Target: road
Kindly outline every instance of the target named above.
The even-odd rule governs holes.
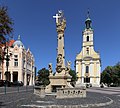
[[[73,108],[71,107],[78,108],[82,107],[95,108],[120,108],[120,87],[114,88],[91,88],[87,89],[87,96],[86,98],[82,98],[66,99],[56,99],[54,95],[48,95],[44,98],[41,98],[33,93],[33,87],[27,87],[27,89],[26,91],[26,87],[20,87],[18,93],[18,89],[17,87],[15,88],[7,88],[7,91],[5,95],[4,90],[4,88],[0,88],[0,108],[64,108],[68,107]]]

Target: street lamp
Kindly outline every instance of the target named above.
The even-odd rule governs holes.
[[[8,49],[9,45],[9,41],[8,40],[5,44],[4,53],[4,60],[6,60],[6,70],[5,74],[6,76],[6,80],[10,81],[8,80],[10,80],[10,76],[8,70],[9,62],[10,60],[10,56],[12,56],[12,53],[9,53]]]

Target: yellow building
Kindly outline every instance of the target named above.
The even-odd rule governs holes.
[[[77,84],[84,84],[88,83],[89,85],[89,83],[93,85],[91,86],[99,86],[100,84],[100,79],[101,65],[100,54],[97,52],[95,52],[94,47],[93,36],[94,38],[93,34],[93,30],[91,26],[91,22],[92,22],[90,18],[89,19],[89,14],[88,12],[88,16],[85,22],[86,27],[85,28],[82,35],[83,36],[82,49],[80,53],[76,56],[75,65],[77,75],[78,79]]]

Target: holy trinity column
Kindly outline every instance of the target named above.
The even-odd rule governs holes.
[[[57,38],[58,43],[57,50],[57,58],[56,69],[56,73],[60,73],[65,74],[65,61],[64,46],[64,33],[66,26],[66,21],[64,15],[64,14],[60,9],[57,14],[55,14],[57,15],[52,17],[55,18],[56,18],[56,24]]]

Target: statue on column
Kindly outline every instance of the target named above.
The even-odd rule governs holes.
[[[57,72],[59,73],[63,71],[61,70],[65,70],[65,66],[63,65],[65,65],[64,60],[64,33],[66,26],[66,22],[63,11],[61,10],[59,10],[57,14],[55,14],[57,15],[52,17],[55,18],[56,18],[56,28],[58,35],[58,45],[57,52],[58,50],[57,54],[57,58],[56,71]]]
[[[67,61],[66,72],[66,73],[70,73],[69,72],[71,68],[70,69],[71,65],[71,62],[69,61]]]
[[[62,59],[62,54],[58,54],[57,59],[56,71],[59,72],[63,71],[62,70],[62,62],[63,64]]]
[[[52,63],[49,63],[48,68],[50,75],[52,72]]]
[[[63,33],[66,27],[66,21],[64,17],[64,14],[62,10],[59,10],[58,13],[59,19],[58,17],[58,22],[56,22],[57,30],[57,32],[62,31]]]

